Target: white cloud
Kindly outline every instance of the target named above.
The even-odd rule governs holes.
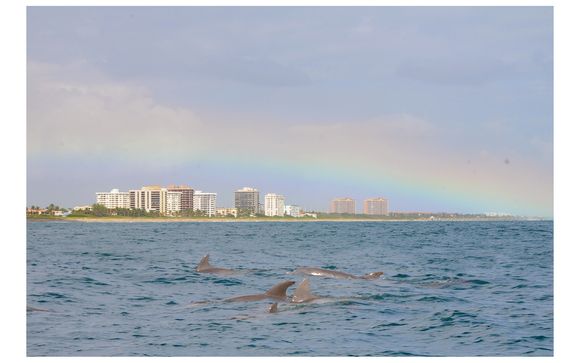
[[[121,156],[136,152],[163,153],[167,150],[191,149],[191,145],[195,143],[196,129],[201,123],[190,109],[176,107],[170,107],[156,102],[147,90],[137,86],[111,81],[93,71],[88,71],[82,80],[67,72],[69,68],[36,63],[28,63],[28,152],[33,154],[60,153],[66,154],[71,153],[90,154],[115,151]]]

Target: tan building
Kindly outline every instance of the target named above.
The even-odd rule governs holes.
[[[331,201],[330,209],[330,213],[343,214],[355,214],[356,212],[354,199],[347,197],[343,198],[336,198]]]
[[[167,214],[167,189],[155,185],[153,186],[145,186],[138,190],[129,190],[130,200],[130,208],[135,209],[143,209],[148,212],[155,211],[161,214]]]
[[[388,215],[388,201],[385,199],[380,197],[378,198],[371,198],[364,200],[363,213],[367,215]]]

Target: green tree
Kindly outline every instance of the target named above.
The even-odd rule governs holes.
[[[108,208],[100,204],[93,204],[92,207],[92,213],[93,215],[98,217],[107,216],[111,214]]]

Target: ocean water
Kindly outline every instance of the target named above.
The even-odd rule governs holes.
[[[46,311],[27,311],[27,356],[503,356],[553,356],[553,222],[513,222],[399,222],[229,223],[123,223],[29,222],[27,226],[27,306]],[[267,313],[270,301],[224,302],[219,300],[235,296],[261,293],[287,278],[298,282],[287,290],[290,296],[303,276],[286,274],[301,265],[340,270],[357,275],[381,270],[385,274],[378,280],[340,280],[309,276],[312,293],[325,298],[306,304],[279,303],[278,313]],[[209,254],[212,265],[239,270],[234,276],[219,276],[194,272],[196,265],[204,254]]]

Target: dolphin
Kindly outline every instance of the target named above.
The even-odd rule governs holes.
[[[197,266],[196,269],[197,272],[204,273],[227,274],[233,274],[234,270],[223,268],[215,267],[209,264],[209,255],[205,255],[201,260]]]
[[[269,290],[263,294],[248,295],[235,297],[226,299],[223,301],[230,302],[241,302],[256,301],[268,299],[283,301],[287,300],[286,292],[289,286],[293,285],[296,282],[289,280],[278,283]]]
[[[351,279],[358,279],[371,280],[379,278],[384,272],[373,272],[366,274],[362,276],[357,276],[343,272],[318,268],[308,267],[301,267],[290,273],[293,274],[298,274],[298,273],[315,276],[319,276],[332,278]]]
[[[50,312],[50,310],[45,309],[41,308],[38,308],[27,305],[27,312]]]

